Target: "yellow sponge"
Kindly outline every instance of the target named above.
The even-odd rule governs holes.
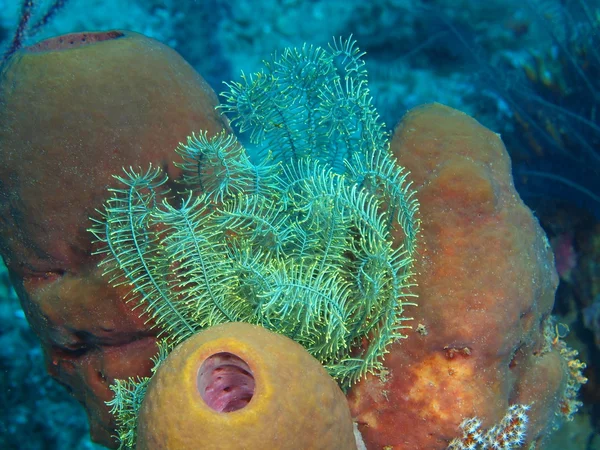
[[[296,449],[300,450],[317,449],[343,450],[356,448],[352,421],[345,396],[318,361],[309,354],[302,346],[286,337],[246,323],[229,323],[209,328],[189,339],[176,348],[162,364],[150,382],[139,416],[137,450],[234,449]]]

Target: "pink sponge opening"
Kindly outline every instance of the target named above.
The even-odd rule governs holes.
[[[255,382],[252,372],[244,360],[233,354],[226,352],[221,352],[211,356],[204,361],[198,372],[197,387],[202,398],[210,408],[218,412],[230,412],[242,409],[250,402],[254,394]]]

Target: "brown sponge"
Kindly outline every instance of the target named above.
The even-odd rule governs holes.
[[[97,267],[98,257],[93,256],[92,236],[87,230],[91,225],[90,216],[99,217],[96,211],[108,195],[107,187],[114,184],[113,174],[122,174],[122,168],[160,166],[174,179],[180,171],[171,164],[175,157],[174,148],[194,131],[206,130],[211,136],[227,126],[215,111],[217,98],[205,81],[173,50],[153,39],[127,31],[114,30],[103,32],[87,32],[55,37],[17,51],[0,70],[0,254],[6,263],[30,324],[41,340],[50,374],[70,389],[87,410],[93,439],[108,446],[114,446],[114,421],[105,403],[113,397],[109,387],[114,380],[149,374],[151,356],[155,353],[154,330],[122,299],[123,293],[110,286]]]

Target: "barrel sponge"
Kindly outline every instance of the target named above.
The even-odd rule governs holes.
[[[415,261],[415,292],[420,307],[415,309],[414,326],[405,342],[393,344],[384,361],[387,377],[369,376],[354,385],[349,395],[351,409],[367,446],[373,448],[442,450],[448,448],[448,443],[463,434],[460,425],[475,416],[485,430],[501,423],[506,414],[527,404],[528,421],[524,449],[536,444],[539,449],[565,406],[572,405],[577,380],[584,381],[577,371],[581,364],[560,342],[549,319],[558,282],[551,249],[539,222],[522,201],[514,187],[509,156],[499,136],[462,112],[437,104],[416,107],[407,113],[395,131],[390,148],[400,164],[408,170],[420,203],[420,249]]]
[[[175,180],[181,171],[172,163],[178,143],[194,131],[204,130],[212,136],[227,126],[215,109],[217,97],[200,75],[175,51],[155,40],[129,31],[84,32],[54,37],[16,51],[0,68],[0,254],[7,266],[29,322],[41,340],[49,373],[68,387],[88,411],[92,439],[107,446],[114,446],[114,421],[105,402],[111,399],[110,381],[150,374],[150,357],[156,350],[153,334],[158,333],[123,301],[124,289],[113,289],[101,274],[90,233],[90,216],[97,217],[96,209],[107,195],[107,188],[124,167],[159,166]]]
[[[175,146],[194,131],[204,130],[213,135],[227,126],[215,110],[217,97],[208,85],[178,53],[155,40],[130,31],[114,30],[102,32],[84,32],[54,37],[17,51],[0,69],[0,212],[6,225],[0,229],[0,248],[7,247],[4,254],[7,264],[49,253],[66,253],[69,248],[89,246],[88,220],[106,194],[106,187],[113,175],[125,167],[147,166],[149,162],[162,167],[175,179],[180,172],[172,163]],[[59,244],[69,235],[70,243]]]
[[[299,344],[286,337],[248,323],[229,323],[209,328],[180,344],[160,366],[150,383],[139,414],[137,446],[138,450],[182,449],[291,449],[325,449],[340,450],[356,448],[352,421],[345,396],[318,361]]]

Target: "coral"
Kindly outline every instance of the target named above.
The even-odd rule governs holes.
[[[561,410],[573,387],[578,388],[583,379],[575,380],[567,360],[573,358],[560,351],[559,336],[548,339],[546,331],[558,280],[549,243],[535,218],[520,200],[512,184],[510,160],[499,137],[461,112],[436,104],[414,109],[407,114],[398,127],[392,141],[392,149],[401,164],[409,169],[421,206],[421,245],[415,263],[419,307],[414,310],[415,329],[405,342],[393,344],[383,363],[388,375],[383,378],[369,376],[353,387],[349,394],[351,408],[368,447],[378,448],[386,445],[393,449],[444,448],[460,433],[459,424],[467,418],[478,417],[484,429],[499,423],[511,404],[531,404],[526,445],[542,441],[560,420]]]
[[[173,350],[160,365],[149,383],[139,416],[137,450],[180,449],[208,449],[222,450],[243,448],[348,450],[356,448],[350,411],[343,393],[317,360],[308,354],[302,346],[283,336],[269,332],[262,327],[241,323],[229,323],[212,327],[195,335]]]
[[[463,436],[452,440],[447,450],[507,450],[519,448],[524,444],[527,429],[529,405],[514,404],[510,406],[506,414],[499,423],[485,431],[481,431],[481,421],[477,418],[466,419],[461,422],[460,427],[463,432]]]
[[[216,97],[198,74],[175,52],[154,40],[127,31],[109,31],[100,33],[80,33],[54,38],[17,51],[1,69],[0,92],[0,249],[30,324],[41,340],[50,374],[72,390],[75,396],[87,408],[93,440],[114,446],[114,420],[104,402],[113,398],[109,386],[115,379],[148,374],[152,366],[150,358],[156,351],[155,331],[122,301],[123,292],[110,287],[97,267],[98,257],[90,256],[94,249],[88,232],[89,218],[101,204],[113,174],[126,165],[154,162],[175,178],[181,171],[171,164],[172,150],[182,138],[199,126],[211,133],[219,132],[225,125],[215,111]]]
[[[545,347],[542,352],[557,351],[566,366],[564,373],[564,387],[559,398],[558,409],[556,413],[568,421],[572,421],[575,414],[583,405],[582,402],[577,399],[581,385],[585,384],[588,380],[583,375],[583,371],[586,367],[586,364],[577,359],[578,352],[567,345],[562,339],[567,334],[561,328],[561,324],[555,322],[554,318],[551,318],[544,323],[544,328],[543,332],[545,340]]]

